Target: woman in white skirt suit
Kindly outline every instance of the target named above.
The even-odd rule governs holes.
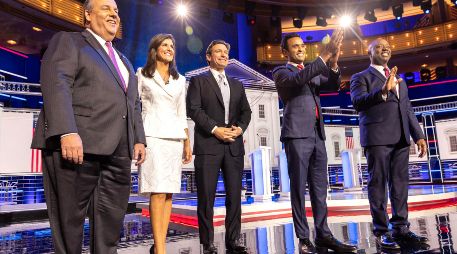
[[[145,162],[139,169],[139,193],[150,197],[150,214],[154,243],[149,253],[165,254],[165,243],[172,206],[172,193],[180,193],[182,164],[191,163],[192,155],[189,140],[185,105],[186,81],[184,77],[178,73],[175,60],[175,40],[171,34],[158,34],[152,38],[149,47],[149,52],[146,64],[143,68],[139,68],[137,73],[139,94],[142,102],[142,114],[147,143],[148,145],[146,149],[147,154]]]

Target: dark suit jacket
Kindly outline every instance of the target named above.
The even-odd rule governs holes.
[[[386,79],[382,74],[373,67],[369,68],[352,76],[350,89],[351,91],[351,99],[354,107],[359,113],[360,134],[361,138],[360,142],[363,147],[378,145],[391,145],[400,142],[402,131],[408,145],[410,144],[410,135],[415,142],[419,139],[424,138],[424,134],[420,128],[418,121],[412,109],[408,94],[408,90],[405,82],[399,83],[399,89],[400,99],[390,90],[386,101],[383,100],[381,91]]]
[[[324,141],[325,139],[325,134],[322,113],[319,96],[321,91],[336,91],[340,85],[340,74],[330,70],[322,60],[319,58],[309,64],[301,71],[292,65],[288,64],[284,66],[277,67],[273,72],[273,77],[279,95],[284,104],[283,118],[281,134],[281,142],[288,138],[305,138],[314,135],[314,127],[316,122],[315,111],[317,104],[320,118],[319,124]]]
[[[188,116],[195,122],[194,155],[207,154],[221,154],[224,150],[224,142],[216,138],[211,132],[214,126],[222,127],[226,126],[225,121],[225,110],[221,91],[216,80],[210,71],[200,75],[192,77],[190,81],[186,100]],[[245,132],[251,119],[251,110],[248,102],[243,84],[233,78],[227,77],[230,88],[229,125],[233,125],[241,127]],[[230,143],[230,151],[233,156],[241,156],[245,154],[243,140],[241,134],[234,142]]]
[[[60,149],[60,135],[68,133],[78,133],[82,140],[84,153],[100,155],[109,155],[113,153],[118,145],[123,134],[122,130],[128,129],[129,150],[132,155],[134,143],[145,143],[145,138],[140,109],[140,104],[135,73],[128,59],[118,52],[121,59],[129,71],[128,90],[126,94],[121,86],[120,79],[107,53],[88,30],[79,33],[59,32],[51,40],[42,61],[41,72],[41,88],[43,96],[43,108],[38,119],[37,128],[32,143],[32,148],[53,150]]]

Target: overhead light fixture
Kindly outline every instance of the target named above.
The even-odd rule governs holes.
[[[327,26],[327,22],[325,17],[321,16],[317,16],[316,19],[316,25],[319,26],[325,27]]]
[[[293,17],[293,24],[295,28],[302,28],[303,24],[303,20],[299,18],[295,17],[294,19]]]
[[[37,27],[33,26],[35,27],[32,27],[33,30],[39,32],[43,31],[42,30],[41,28]]]
[[[431,11],[432,5],[431,0],[422,0],[420,6],[421,6],[421,10],[426,14],[429,14]]]
[[[351,16],[347,15],[343,15],[339,20],[339,24],[340,26],[345,28],[346,27],[350,27],[353,23],[353,18]]]
[[[176,11],[178,16],[182,17],[183,18],[187,16],[188,15],[188,11],[189,11],[187,6],[186,5],[181,3],[181,4],[178,5]]]
[[[11,45],[16,45],[17,43],[17,41],[13,40],[7,40],[6,42]]]
[[[372,10],[367,10],[365,14],[364,19],[371,22],[375,22],[377,21],[377,17],[375,15],[374,9],[370,9]]]
[[[233,13],[225,12],[224,11],[223,17],[223,21],[226,23],[230,24],[234,24],[234,22],[235,22]]]
[[[398,20],[400,20],[402,17],[404,11],[403,6],[403,4],[397,4],[399,5],[392,6],[392,10],[394,17]]]

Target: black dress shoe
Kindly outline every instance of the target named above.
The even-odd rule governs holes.
[[[356,250],[357,250],[357,246],[352,245],[343,243],[338,240],[332,236],[324,238],[316,238],[315,243],[317,248],[322,249],[330,249],[334,251],[335,252],[352,252]]]
[[[150,254],[154,254],[154,250],[155,244],[153,244],[150,249],[149,252]]]
[[[399,250],[400,248],[400,247],[390,234],[391,233],[386,233],[376,237],[376,245],[382,249],[395,250]]]
[[[227,253],[240,254],[247,254],[247,248],[243,245],[237,241],[235,242],[229,243],[226,245]]]
[[[217,249],[211,241],[209,244],[203,244],[203,254],[217,254]]]
[[[302,254],[312,254],[317,253],[316,250],[315,246],[313,244],[309,239],[310,238],[305,238],[303,239],[299,239],[299,253]]]
[[[407,242],[418,243],[423,243],[428,241],[428,238],[426,237],[420,236],[410,231],[406,232],[408,233],[395,233],[395,232],[392,234],[393,238],[397,241]]]

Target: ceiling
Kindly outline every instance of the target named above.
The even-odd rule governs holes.
[[[41,25],[36,24],[10,14],[0,10],[0,46],[2,46],[14,50],[27,54],[39,54],[43,47],[46,46],[49,40],[56,31],[46,28]],[[11,45],[6,42],[9,40],[13,40],[18,44],[14,45]],[[42,30],[38,31],[33,30],[33,26],[34,27]]]

